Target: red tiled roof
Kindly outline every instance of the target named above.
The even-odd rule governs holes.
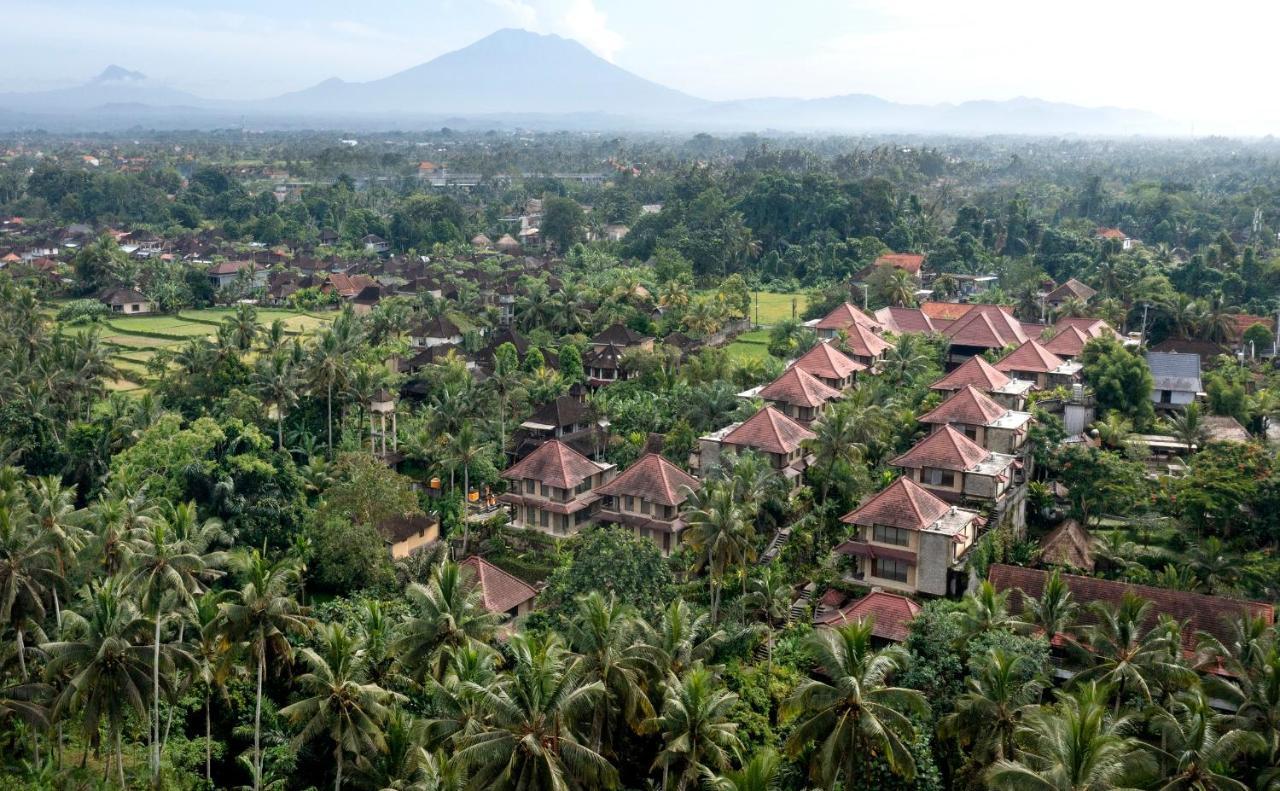
[[[1263,603],[1067,574],[1060,574],[1076,601],[1083,605],[1097,600],[1117,605],[1128,591],[1154,603],[1146,627],[1154,627],[1160,615],[1168,615],[1185,624],[1181,636],[1184,651],[1195,651],[1198,632],[1205,632],[1225,642],[1231,639],[1230,622],[1244,614],[1262,618],[1269,624],[1274,623],[1274,606]],[[989,571],[989,580],[1000,591],[1014,590],[1035,598],[1041,596],[1049,571],[999,564],[993,564]],[[1088,610],[1081,608],[1079,621],[1086,624],[1095,622]],[[1010,605],[1016,610],[1020,605],[1020,596],[1016,591],[1010,598]]]
[[[893,307],[886,307],[875,312],[875,318],[885,329],[898,334],[911,333],[929,333],[938,330],[929,315],[919,308]]]
[[[999,306],[989,305],[974,305],[963,316],[947,327],[945,332],[953,344],[958,345],[999,349],[1016,343],[1025,342],[1027,338],[1018,321]]]
[[[1115,331],[1113,327],[1103,319],[1090,317],[1065,317],[1058,320],[1053,326],[1055,333],[1060,332],[1068,327],[1073,327],[1079,330],[1091,339],[1107,336],[1122,339],[1119,333]]]
[[[562,488],[572,488],[607,468],[592,461],[559,440],[552,439],[545,442],[529,455],[502,473],[502,477],[509,479],[534,479],[551,486]]]
[[[821,319],[815,326],[818,329],[836,330],[847,329],[852,326],[857,325],[863,326],[873,330],[879,329],[879,324],[873,319],[852,304],[846,302],[838,306]]]
[[[865,525],[879,524],[899,528],[920,530],[932,525],[949,511],[950,505],[904,476],[898,478],[891,484],[864,502],[856,509],[840,518],[843,523]]]
[[[537,591],[531,586],[507,572],[478,556],[473,555],[459,563],[459,568],[469,570],[481,592],[484,605],[487,610],[494,613],[506,613],[536,597]]]
[[[1076,357],[1080,356],[1085,345],[1092,339],[1078,327],[1073,325],[1067,325],[1044,344],[1044,349],[1049,352],[1064,357]]]
[[[802,407],[817,407],[842,396],[841,392],[827,385],[800,367],[793,366],[759,392],[759,397],[766,400],[786,403]]]
[[[1047,373],[1056,369],[1064,364],[1064,360],[1051,352],[1035,340],[1028,340],[994,364],[996,369],[1006,373],[1012,371],[1036,373]]]
[[[247,260],[240,260],[238,261],[226,261],[215,264],[207,271],[211,275],[226,275],[235,274],[245,269],[253,271],[259,268],[255,262]]]
[[[748,447],[770,453],[787,454],[797,450],[803,441],[814,438],[815,434],[771,406],[766,406],[726,435],[721,441],[725,444]]]
[[[987,425],[1004,415],[1007,410],[971,385],[967,385],[953,394],[934,409],[918,418],[921,423],[940,423],[945,424],[956,423],[968,425]]]
[[[920,310],[927,316],[934,320],[941,319],[952,321],[959,319],[975,306],[967,303],[958,303],[927,301],[920,305]]]
[[[678,506],[686,500],[685,488],[696,490],[700,485],[699,481],[657,453],[649,453],[634,463],[613,480],[597,488],[596,493],[609,496],[629,495],[667,506]]]
[[[1117,228],[1113,228],[1099,227],[1096,232],[1096,237],[1106,239],[1123,239],[1128,237],[1124,232]]]
[[[927,467],[961,471],[969,470],[990,456],[991,452],[978,445],[948,425],[922,440],[905,453],[890,461],[890,465],[907,468]]]
[[[880,356],[886,349],[890,348],[890,344],[862,325],[855,325],[848,328],[845,345],[854,356],[874,358]]]
[[[914,275],[919,274],[925,258],[924,254],[902,253],[888,253],[880,256],[874,261],[875,266],[887,265],[904,270]]]
[[[1242,339],[1245,332],[1250,327],[1256,324],[1260,324],[1274,332],[1274,317],[1252,315],[1248,314],[1235,314],[1230,317],[1234,326],[1232,329],[1232,337],[1237,343]]]
[[[991,392],[1006,386],[1012,380],[1008,376],[997,370],[982,357],[975,356],[932,384],[930,389],[941,390],[955,390],[971,385],[986,392]]]
[[[920,605],[905,596],[879,591],[872,591],[866,596],[841,609],[826,613],[817,620],[819,626],[836,627],[870,618],[872,623],[872,634],[876,637],[895,642],[904,642],[909,634],[910,623],[920,611]]]
[[[1062,301],[1069,297],[1074,297],[1084,301],[1088,300],[1097,294],[1096,290],[1074,278],[1070,278],[1066,282],[1050,291],[1045,297],[1046,301]]]
[[[850,358],[835,348],[831,343],[820,342],[794,362],[794,366],[802,369],[813,376],[831,379],[842,379],[859,371],[866,370],[866,366]]]

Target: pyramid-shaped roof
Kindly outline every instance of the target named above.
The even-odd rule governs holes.
[[[1086,301],[1090,299],[1097,294],[1096,290],[1074,278],[1070,278],[1066,282],[1052,290],[1046,296],[1047,301],[1058,301],[1073,297]]]
[[[937,407],[919,418],[919,422],[932,424],[939,423],[944,424],[957,423],[968,425],[989,425],[1006,413],[1007,409],[971,385],[966,385],[944,401]]]
[[[657,453],[648,453],[630,466],[613,480],[595,489],[598,494],[614,496],[629,495],[667,506],[679,506],[686,498],[685,488],[696,490],[700,485],[699,481]]]
[[[827,402],[842,397],[841,392],[827,385],[800,367],[793,366],[759,392],[759,397],[766,400],[786,403],[801,407],[817,407]]]
[[[793,367],[799,368],[816,377],[831,379],[843,379],[859,371],[866,370],[866,366],[852,359],[838,350],[830,342],[820,342],[794,362]]]
[[[927,467],[959,471],[969,470],[991,456],[991,452],[983,448],[948,425],[922,440],[906,452],[889,462],[894,466],[909,468]]]
[[[1044,344],[1044,348],[1051,353],[1065,357],[1078,357],[1082,352],[1084,347],[1092,338],[1075,325],[1067,325]]]
[[[611,467],[592,461],[561,441],[552,439],[543,443],[529,455],[502,473],[502,477],[509,479],[532,479],[558,488],[573,488],[594,475]]]
[[[899,334],[910,333],[929,333],[938,330],[929,315],[919,308],[913,308],[889,306],[876,311],[875,318],[886,330]]]
[[[872,330],[880,329],[879,324],[872,318],[852,304],[845,302],[835,308],[814,325],[817,329],[830,330],[836,330],[847,329],[853,326],[863,326]]]
[[[983,358],[979,356],[975,356],[932,384],[930,389],[941,390],[955,390],[971,385],[985,392],[992,392],[1003,388],[1012,381],[1010,377],[999,371]]]
[[[862,325],[852,325],[847,331],[846,346],[853,355],[872,358],[877,357],[887,349],[890,348],[890,344]]]
[[[722,440],[724,444],[747,447],[770,453],[787,454],[799,448],[804,440],[815,438],[815,434],[771,406],[766,406],[728,433]]]
[[[1036,373],[1047,373],[1055,370],[1064,364],[1064,360],[1051,352],[1038,342],[1034,340],[1028,340],[995,364],[996,369],[1006,373],[1012,371]]]
[[[950,505],[905,476],[900,477],[887,487],[864,502],[856,509],[841,518],[842,523],[865,525],[877,524],[906,529],[922,530],[933,524],[950,510]]]
[[[494,613],[505,613],[536,597],[537,591],[531,586],[485,559],[473,555],[458,563],[459,567],[472,575],[473,583],[480,591],[485,609]]]
[[[1001,348],[1028,340],[1019,322],[998,305],[975,305],[961,317],[948,326],[945,331],[952,344],[985,348]]]

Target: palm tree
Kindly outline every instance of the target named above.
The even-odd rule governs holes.
[[[647,728],[659,732],[664,746],[654,761],[654,767],[663,767],[662,788],[669,789],[673,780],[677,791],[682,791],[708,772],[724,771],[741,752],[742,744],[737,734],[738,725],[733,720],[732,710],[738,699],[737,695],[727,691],[705,667],[693,667],[682,678],[670,677],[666,681],[661,714],[649,720]]]
[[[919,284],[912,275],[904,270],[894,267],[887,273],[881,286],[881,294],[888,303],[893,306],[912,307],[916,304],[915,292],[918,288]]]
[[[467,578],[458,564],[445,560],[434,568],[426,585],[411,583],[404,592],[411,609],[411,615],[402,625],[394,646],[401,664],[414,679],[441,678],[451,650],[469,647],[484,648],[499,623],[499,616],[485,609],[481,592],[473,580]]]
[[[25,638],[33,626],[38,630],[46,615],[45,602],[50,594],[65,579],[59,572],[59,560],[53,534],[39,531],[24,499],[15,497],[12,503],[0,503],[0,624],[14,631],[15,647],[22,680],[28,681]]]
[[[1038,702],[1044,686],[1031,659],[1026,655],[1012,654],[1000,649],[990,649],[976,674],[966,679],[967,691],[956,701],[954,711],[942,718],[939,724],[939,735],[957,740],[967,751],[971,761],[981,768],[1014,754],[1014,735],[1026,708]]]
[[[663,611],[656,626],[642,624],[645,630],[645,642],[659,650],[667,673],[678,676],[695,664],[711,660],[716,650],[729,638],[723,630],[715,627],[708,614],[704,612],[695,613],[683,598],[675,598]]]
[[[385,751],[387,747],[381,725],[387,717],[389,704],[403,697],[361,680],[360,668],[362,653],[356,640],[339,624],[327,624],[320,629],[321,652],[303,647],[299,656],[310,671],[297,678],[296,683],[306,697],[282,709],[280,713],[301,730],[295,738],[295,745],[302,745],[325,733],[333,743],[336,768],[334,791],[341,789],[345,756],[349,752],[356,755]]]
[[[711,592],[711,617],[714,622],[718,620],[720,596],[726,571],[732,566],[742,566],[754,560],[754,526],[744,515],[742,505],[735,500],[733,486],[709,481],[696,492],[690,492],[686,504],[686,527],[683,540],[692,550],[696,559],[695,569],[707,569]]]
[[[430,753],[424,746],[423,723],[400,708],[391,708],[382,725],[384,749],[374,753],[357,754],[353,773],[358,787],[391,791],[443,791],[456,787],[460,790],[460,782],[451,787],[444,764],[448,764]]]
[[[1097,431],[1100,440],[1106,447],[1114,449],[1123,448],[1133,432],[1133,423],[1117,411],[1111,411],[1104,420],[1093,423],[1093,429]]]
[[[842,462],[851,466],[866,456],[867,447],[859,442],[864,430],[856,423],[856,408],[850,403],[841,401],[831,405],[813,425],[814,438],[806,441],[808,448],[815,456],[815,464],[825,469],[819,496],[819,503],[825,503],[836,466]]]
[[[753,609],[765,624],[768,668],[771,676],[772,669],[774,630],[778,624],[785,624],[790,612],[792,593],[792,586],[785,573],[781,568],[772,564],[763,568],[748,581],[748,591],[743,603],[745,608]]]
[[[252,304],[241,302],[236,307],[233,314],[225,318],[224,322],[229,328],[236,348],[243,353],[251,349],[261,330],[257,320],[257,310]]]
[[[966,642],[976,636],[1006,629],[1016,624],[1010,615],[1007,607],[1008,591],[999,592],[989,580],[983,580],[977,590],[965,598],[963,609],[958,613],[957,620],[961,641]]]
[[[488,716],[476,732],[457,737],[455,758],[473,770],[470,787],[503,790],[551,791],[563,789],[614,788],[618,781],[617,771],[605,758],[584,744],[578,723],[586,722],[597,700],[606,694],[602,682],[584,683],[577,661],[566,653],[554,634],[541,637],[518,633],[508,644],[514,666],[497,686],[472,690],[479,696]]]
[[[293,651],[287,636],[310,631],[310,623],[290,592],[300,576],[293,561],[290,557],[273,563],[255,549],[232,554],[232,566],[241,582],[241,587],[220,605],[221,616],[220,627],[230,639],[247,644],[256,664],[253,771],[255,788],[260,790],[262,782],[261,721],[262,687],[269,653],[282,662],[289,662]]]
[[[634,728],[655,715],[646,692],[646,678],[657,673],[654,649],[637,639],[641,631],[633,608],[617,602],[613,595],[607,599],[596,590],[577,599],[576,612],[568,627],[566,636],[569,648],[580,656],[579,669],[585,682],[601,682],[607,693],[597,701],[592,717],[591,745],[594,752],[601,752],[603,743],[612,742],[613,721],[618,713]]]
[[[1258,733],[1235,728],[1233,718],[1219,714],[1212,707],[1204,691],[1194,688],[1179,694],[1169,708],[1154,707],[1150,725],[1161,736],[1160,747],[1156,749],[1162,770],[1161,788],[1173,791],[1180,789],[1200,791],[1248,791],[1249,786],[1232,776],[1231,770],[1235,761],[1245,755],[1267,752],[1267,741]]]
[[[1075,622],[1079,606],[1072,600],[1072,594],[1069,587],[1057,569],[1054,569],[1046,581],[1039,598],[1023,597],[1024,610],[1021,622],[1027,626],[1039,631],[1049,640],[1053,640],[1056,636],[1069,634]]]
[[[470,420],[463,422],[457,433],[452,437],[451,452],[454,461],[462,468],[464,480],[464,504],[470,494],[469,477],[470,469],[477,462],[489,454],[491,446],[479,439]],[[469,522],[464,505],[464,537],[462,549],[463,556],[467,556],[469,540]]]
[[[49,658],[47,670],[51,678],[65,672],[70,674],[69,681],[54,700],[52,715],[55,720],[74,712],[80,715],[87,745],[97,749],[104,719],[108,735],[112,742],[120,786],[125,787],[121,737],[127,713],[131,710],[143,721],[148,721],[147,699],[153,690],[150,648],[144,643],[152,631],[151,625],[115,579],[91,591],[84,607],[85,615],[69,609],[64,624],[62,640],[43,644],[41,648]],[[162,666],[161,685],[168,692],[172,676],[172,664],[167,662]]]
[[[275,353],[268,357],[265,356],[259,359],[254,372],[254,387],[263,403],[271,406],[274,413],[277,430],[277,449],[284,449],[283,424],[286,416],[297,404],[299,396],[298,389],[301,381],[288,353]]]
[[[708,769],[703,776],[703,785],[710,791],[774,791],[777,786],[777,779],[781,765],[779,755],[771,749],[765,748],[751,757],[741,770],[730,770],[721,775],[716,775]]]
[[[235,643],[228,639],[221,627],[220,616],[220,606],[227,592],[208,592],[195,599],[193,619],[197,632],[192,651],[204,695],[203,701],[205,724],[205,780],[212,785],[212,724],[211,720],[213,695],[216,691],[226,701],[228,681],[240,674],[241,669]]]
[[[1199,403],[1192,401],[1183,410],[1167,418],[1164,422],[1164,428],[1182,443],[1186,445],[1189,453],[1194,453],[1203,448],[1209,438],[1209,431],[1202,421]]]
[[[880,362],[882,378],[898,387],[914,382],[919,375],[930,368],[931,358],[920,348],[923,344],[920,334],[904,333],[897,338],[892,346],[886,350]]]
[[[312,387],[325,393],[326,401],[327,447],[330,457],[333,452],[333,398],[334,390],[340,388],[346,380],[349,356],[338,335],[331,328],[323,331],[318,335],[312,349],[310,376]]]
[[[151,756],[153,782],[159,782],[161,741],[159,708],[160,694],[161,629],[166,620],[166,607],[176,610],[194,608],[194,596],[202,592],[201,580],[211,578],[217,574],[205,565],[205,558],[176,536],[166,520],[158,519],[133,531],[130,540],[133,546],[132,567],[126,581],[127,587],[139,594],[141,608],[150,618],[154,627],[153,642]],[[167,651],[180,653],[172,645]]]
[[[883,755],[891,771],[909,781],[915,777],[915,762],[908,746],[915,734],[910,715],[923,715],[928,709],[923,695],[914,690],[887,685],[891,676],[906,665],[908,655],[899,645],[877,650],[872,645],[872,623],[863,619],[835,629],[823,629],[811,635],[804,644],[814,667],[812,677],[801,683],[783,706],[784,715],[800,717],[784,746],[788,756],[798,757],[812,741],[819,745],[811,760],[810,777],[828,790],[834,788],[838,780],[854,783],[860,769],[869,787],[876,756]]]
[[[1219,594],[1234,591],[1240,584],[1243,574],[1241,558],[1235,553],[1217,536],[1210,536],[1189,547],[1186,559],[1187,565],[1207,591],[1212,594]]]
[[[1126,591],[1119,605],[1111,605],[1102,601],[1091,603],[1090,611],[1096,621],[1085,629],[1085,635],[1093,665],[1078,674],[1079,681],[1097,680],[1115,689],[1115,709],[1118,714],[1126,693],[1138,693],[1148,704],[1153,700],[1152,687],[1157,682],[1194,682],[1195,674],[1179,662],[1179,646],[1163,623],[1149,629],[1145,627],[1153,603]]]
[[[424,738],[426,746],[431,749],[439,749],[452,746],[455,738],[476,732],[485,719],[486,714],[480,698],[474,691],[490,688],[494,683],[496,675],[494,668],[496,654],[487,647],[467,646],[452,651],[442,681],[428,678],[425,686],[433,717],[424,724]]]
[[[987,783],[993,788],[1014,790],[1037,789],[1044,791],[1108,791],[1118,788],[1136,748],[1136,742],[1128,735],[1135,725],[1131,717],[1111,717],[1106,706],[1107,689],[1090,682],[1070,693],[1059,693],[1059,700],[1054,707],[1030,709],[1024,716],[1015,736],[1018,748],[1017,758],[996,761],[986,774]]]
[[[56,555],[58,575],[66,579],[68,562],[83,546],[87,533],[78,523],[74,488],[63,486],[59,476],[51,475],[36,478],[28,482],[28,497],[31,503],[31,512],[37,523],[39,532],[48,535]],[[57,626],[61,625],[61,611],[58,585],[50,587]]]

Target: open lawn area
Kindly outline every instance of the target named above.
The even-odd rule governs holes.
[[[769,334],[768,330],[761,329],[743,333],[736,338],[732,343],[725,347],[731,356],[739,360],[762,359],[769,357],[767,347]]]
[[[792,308],[794,299],[794,317],[799,318],[806,306],[806,296],[802,293],[781,293],[761,291],[759,295],[759,311],[758,322],[762,325],[772,325],[789,318],[793,316]],[[753,322],[757,321],[755,293],[753,291],[752,313],[750,318]]]

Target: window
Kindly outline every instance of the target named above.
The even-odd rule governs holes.
[[[549,496],[549,487],[543,482],[539,482],[540,491],[540,495],[544,498]]]
[[[533,494],[535,491],[535,481],[532,479],[525,479],[524,483],[525,485],[525,490],[526,494]]]
[[[640,509],[642,514],[649,515],[651,511],[651,507],[649,501],[642,498],[640,504]]]
[[[953,471],[934,468],[923,468],[922,473],[922,482],[929,485],[950,487],[954,485],[955,479],[955,475]]]
[[[908,571],[911,565],[905,561],[883,558],[875,558],[873,562],[872,575],[881,579],[890,580],[905,583],[908,579]]]
[[[628,511],[635,511],[635,498],[630,495],[624,495],[624,509]]]
[[[541,510],[539,510],[539,524],[543,527],[549,527],[549,512]]]
[[[974,426],[962,425],[961,428],[963,434],[969,439],[976,442],[977,440],[978,429]]]
[[[1172,391],[1168,390],[1160,390],[1160,403],[1165,404],[1172,404]]]
[[[909,546],[910,542],[910,531],[903,529],[887,526],[877,524],[873,526],[873,540],[877,542],[891,544],[899,546]]]

